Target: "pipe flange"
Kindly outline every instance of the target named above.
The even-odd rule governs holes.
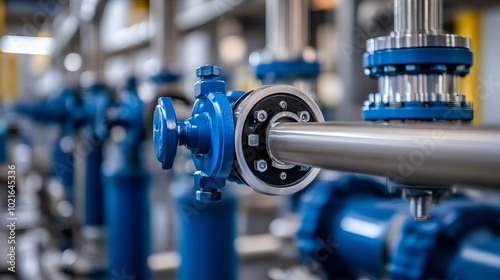
[[[280,162],[273,158],[267,148],[267,130],[274,123],[286,121],[296,122],[301,121],[299,115],[308,115],[308,122],[323,122],[324,120],[320,110],[317,106],[306,94],[291,86],[285,85],[271,85],[262,87],[256,90],[249,92],[236,103],[233,108],[235,120],[235,163],[233,169],[234,173],[244,182],[258,192],[270,195],[285,195],[292,194],[304,188],[317,176],[319,169],[315,168],[305,168],[301,166],[290,166]],[[257,111],[265,111],[267,115],[266,120],[256,119]]]
[[[411,75],[423,74],[427,75],[432,74],[447,74],[464,76],[469,73],[469,70],[473,63],[473,55],[470,50],[463,48],[448,48],[428,47],[426,48],[418,48],[390,49],[373,52],[366,52],[364,58],[364,66],[367,71],[366,74],[372,77],[377,77],[381,75],[390,75],[413,74]]]
[[[433,34],[406,34],[397,36],[393,35],[374,38],[367,40],[366,45],[367,52],[373,52],[382,50],[407,48],[422,47],[435,47],[458,48],[470,49],[470,39],[463,36],[452,34],[443,34],[439,35]]]

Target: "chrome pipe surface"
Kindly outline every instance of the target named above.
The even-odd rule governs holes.
[[[435,35],[444,34],[443,27],[443,21],[442,0],[394,0],[394,13],[395,17],[394,22],[394,31],[395,35],[406,35],[429,34]]]
[[[486,187],[500,189],[500,127],[473,127],[457,125],[428,125],[349,123],[326,122],[328,123],[279,123],[269,129],[267,143],[268,151],[274,160],[288,164],[295,164],[349,172],[385,176],[398,182],[417,181],[425,181],[442,184],[458,184],[468,186]]]
[[[300,0],[266,0],[266,42],[274,60],[293,60],[302,57],[302,52],[307,45],[309,33],[309,6],[308,1]]]

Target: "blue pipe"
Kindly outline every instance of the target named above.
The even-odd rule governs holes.
[[[472,233],[464,239],[460,247],[450,263],[446,279],[500,279],[500,236],[497,232],[496,234],[490,231],[479,231]]]
[[[201,279],[206,280],[233,280],[237,279],[238,261],[234,245],[236,234],[236,216],[237,202],[236,198],[230,191],[226,191],[219,202],[201,202],[196,199],[196,190],[193,188],[185,188],[185,182],[181,183],[177,182],[177,186],[173,185],[173,195],[178,212],[177,223],[179,245],[178,250],[182,259],[180,267],[178,271],[178,279],[183,280]]]
[[[149,185],[149,176],[146,171],[129,164],[125,164],[109,168],[105,164],[104,169],[104,180],[106,188],[106,218],[108,238],[108,272],[111,278],[116,275],[125,275],[145,280],[151,278],[147,260],[151,250],[150,215],[150,208],[148,195]],[[112,164],[118,164],[114,160]]]
[[[298,233],[298,244],[303,262],[311,267],[314,272],[325,279],[348,279],[361,278],[378,279],[385,278],[410,280],[425,279],[500,279],[500,263],[491,260],[500,260],[500,207],[478,202],[464,196],[456,195],[435,208],[434,215],[428,222],[418,222],[409,217],[405,200],[387,192],[385,185],[368,178],[349,175],[333,182],[318,181],[308,189],[302,198],[299,208],[299,213],[302,223]]]
[[[103,143],[98,143],[93,146],[86,156],[85,173],[86,178],[85,181],[85,207],[84,226],[104,226],[104,195],[103,184],[101,178],[101,168],[103,160]]]
[[[74,206],[74,196],[75,162],[73,151],[73,147],[71,147],[72,143],[63,143],[66,141],[71,141],[73,140],[63,134],[56,140],[54,147],[53,156],[52,171],[53,175],[60,181],[63,187],[66,200],[68,200]]]
[[[85,201],[85,211],[84,226],[104,226],[105,221],[104,216],[104,194],[103,183],[101,177],[101,168],[103,160],[103,153],[104,141],[107,137],[108,129],[106,126],[106,112],[110,103],[109,95],[107,87],[101,84],[95,84],[85,89],[84,94],[83,102],[85,125],[83,132],[83,140],[82,144],[86,150],[86,164]]]
[[[137,87],[135,78],[130,78],[124,91],[122,92],[120,102],[108,110],[108,129],[118,125],[125,129],[126,138],[116,144],[116,151],[109,153],[109,157],[104,164],[102,170],[105,188],[106,222],[108,234],[108,273],[110,278],[114,279],[119,275],[147,280],[151,278],[151,273],[147,261],[151,248],[149,189],[150,176],[141,164],[141,145],[146,138],[143,117],[143,105],[137,94]]]
[[[69,201],[73,203],[74,171],[75,171],[73,150],[72,143],[67,143],[70,145],[63,145],[62,141],[72,141],[71,138],[76,130],[80,127],[83,121],[77,98],[76,92],[69,88],[65,88],[57,96],[37,102],[33,102],[19,103],[15,105],[15,111],[29,117],[34,121],[42,123],[57,123],[60,127],[60,135],[54,144],[52,164],[52,175],[58,179],[64,188],[65,192],[65,198]]]

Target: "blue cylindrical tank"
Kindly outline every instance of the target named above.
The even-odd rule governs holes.
[[[186,182],[178,181],[171,187],[177,210],[178,250],[182,259],[178,274],[180,280],[202,279],[207,280],[237,280],[237,272],[238,260],[234,245],[236,234],[236,217],[237,201],[235,196],[228,189],[224,190],[221,201],[213,202],[201,202],[196,200],[196,191],[194,187],[186,187]],[[192,176],[190,180],[185,180],[188,182],[192,182]]]

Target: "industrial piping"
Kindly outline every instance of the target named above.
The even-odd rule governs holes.
[[[267,141],[270,154],[279,162],[317,167],[321,168],[389,177],[397,182],[401,180],[406,181],[424,180],[439,183],[463,184],[497,189],[500,184],[500,150],[498,146],[500,142],[500,128],[469,127],[444,125],[387,125],[375,124],[326,122],[328,123],[280,123],[270,128]]]

